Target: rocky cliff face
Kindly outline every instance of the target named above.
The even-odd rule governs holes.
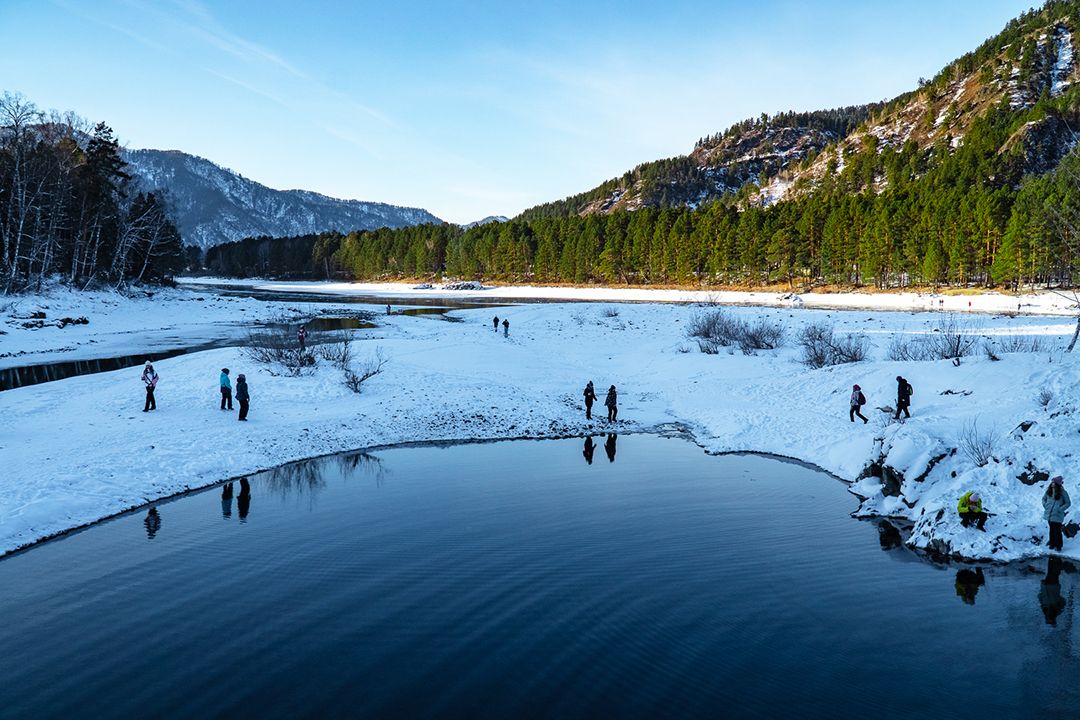
[[[334,230],[344,232],[385,227],[395,228],[440,220],[425,210],[379,203],[337,199],[302,190],[274,190],[201,158],[177,151],[131,150],[124,153],[138,184],[149,190],[163,189],[175,213],[185,244],[206,248],[225,242],[256,236],[294,236]]]

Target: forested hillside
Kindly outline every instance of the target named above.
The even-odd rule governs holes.
[[[527,211],[510,222],[463,229],[447,225],[424,225],[402,230],[350,234],[321,266],[359,279],[439,275],[517,281],[658,284],[839,284],[861,286],[1075,284],[1080,247],[1080,169],[1075,128],[1080,130],[1080,92],[1073,34],[1080,25],[1080,0],[1055,0],[1010,22],[1002,32],[913,90],[887,103],[813,113],[790,113],[748,121],[701,140],[690,156],[646,164],[587,193]]]
[[[57,276],[78,287],[102,282],[117,286],[128,281],[157,280],[183,269],[184,251],[178,231],[160,197],[153,192],[140,192],[134,183],[111,129],[102,122],[92,127],[72,115],[45,114],[21,96],[4,93],[0,100],[0,287],[5,293],[40,284],[45,277]]]

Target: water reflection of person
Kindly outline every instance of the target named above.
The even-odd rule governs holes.
[[[955,587],[956,595],[962,599],[964,603],[971,605],[975,605],[975,599],[979,589],[985,584],[984,572],[978,567],[973,569],[969,568],[962,568],[956,572]]]
[[[146,517],[144,520],[144,525],[147,533],[148,539],[154,539],[161,526],[161,519],[156,507],[150,507]]]
[[[237,498],[238,515],[241,522],[245,522],[249,512],[250,504],[250,486],[247,478],[240,478],[240,492]]]
[[[588,465],[592,465],[593,458],[596,445],[590,435],[585,440],[584,444],[583,455]]]
[[[1047,624],[1056,626],[1057,618],[1065,608],[1067,604],[1061,593],[1060,576],[1063,562],[1061,556],[1050,556],[1048,560],[1047,572],[1045,577],[1041,582],[1038,598]]]
[[[613,434],[608,434],[605,444],[605,451],[610,463],[615,462],[617,434],[611,433]]]
[[[878,522],[879,543],[882,550],[887,551],[901,547],[903,543],[902,537],[899,529],[885,519]]]
[[[225,520],[231,518],[233,497],[233,482],[228,482],[223,487],[221,498],[221,503],[222,515]]]

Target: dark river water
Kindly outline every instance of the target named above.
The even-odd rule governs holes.
[[[885,718],[1062,718],[1080,715],[1080,667],[1075,650],[1073,566],[978,567],[933,565],[907,552],[891,527],[851,519],[856,501],[837,480],[799,465],[757,456],[711,457],[683,440],[637,435],[583,439],[401,448],[301,463],[133,513],[0,561],[0,717],[235,717],[614,718],[700,717]]]

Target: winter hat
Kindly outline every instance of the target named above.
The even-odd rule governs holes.
[[[898,382],[903,381],[903,380],[902,376],[898,376],[900,375],[896,376],[896,379]]]
[[[227,368],[222,368],[221,372],[225,374],[227,374],[229,373],[229,369]]]
[[[1062,486],[1064,482],[1063,476],[1058,475],[1051,479],[1051,483],[1055,485]]]
[[[970,500],[974,502],[978,502],[981,500],[981,496],[977,493],[973,493],[970,497]]]
[[[246,380],[245,375],[242,373],[237,376],[238,381],[239,380]]]
[[[146,360],[148,361],[145,361],[145,367],[152,367],[152,364],[150,360]]]
[[[858,384],[854,384],[853,386],[853,390],[856,391],[862,390]]]

